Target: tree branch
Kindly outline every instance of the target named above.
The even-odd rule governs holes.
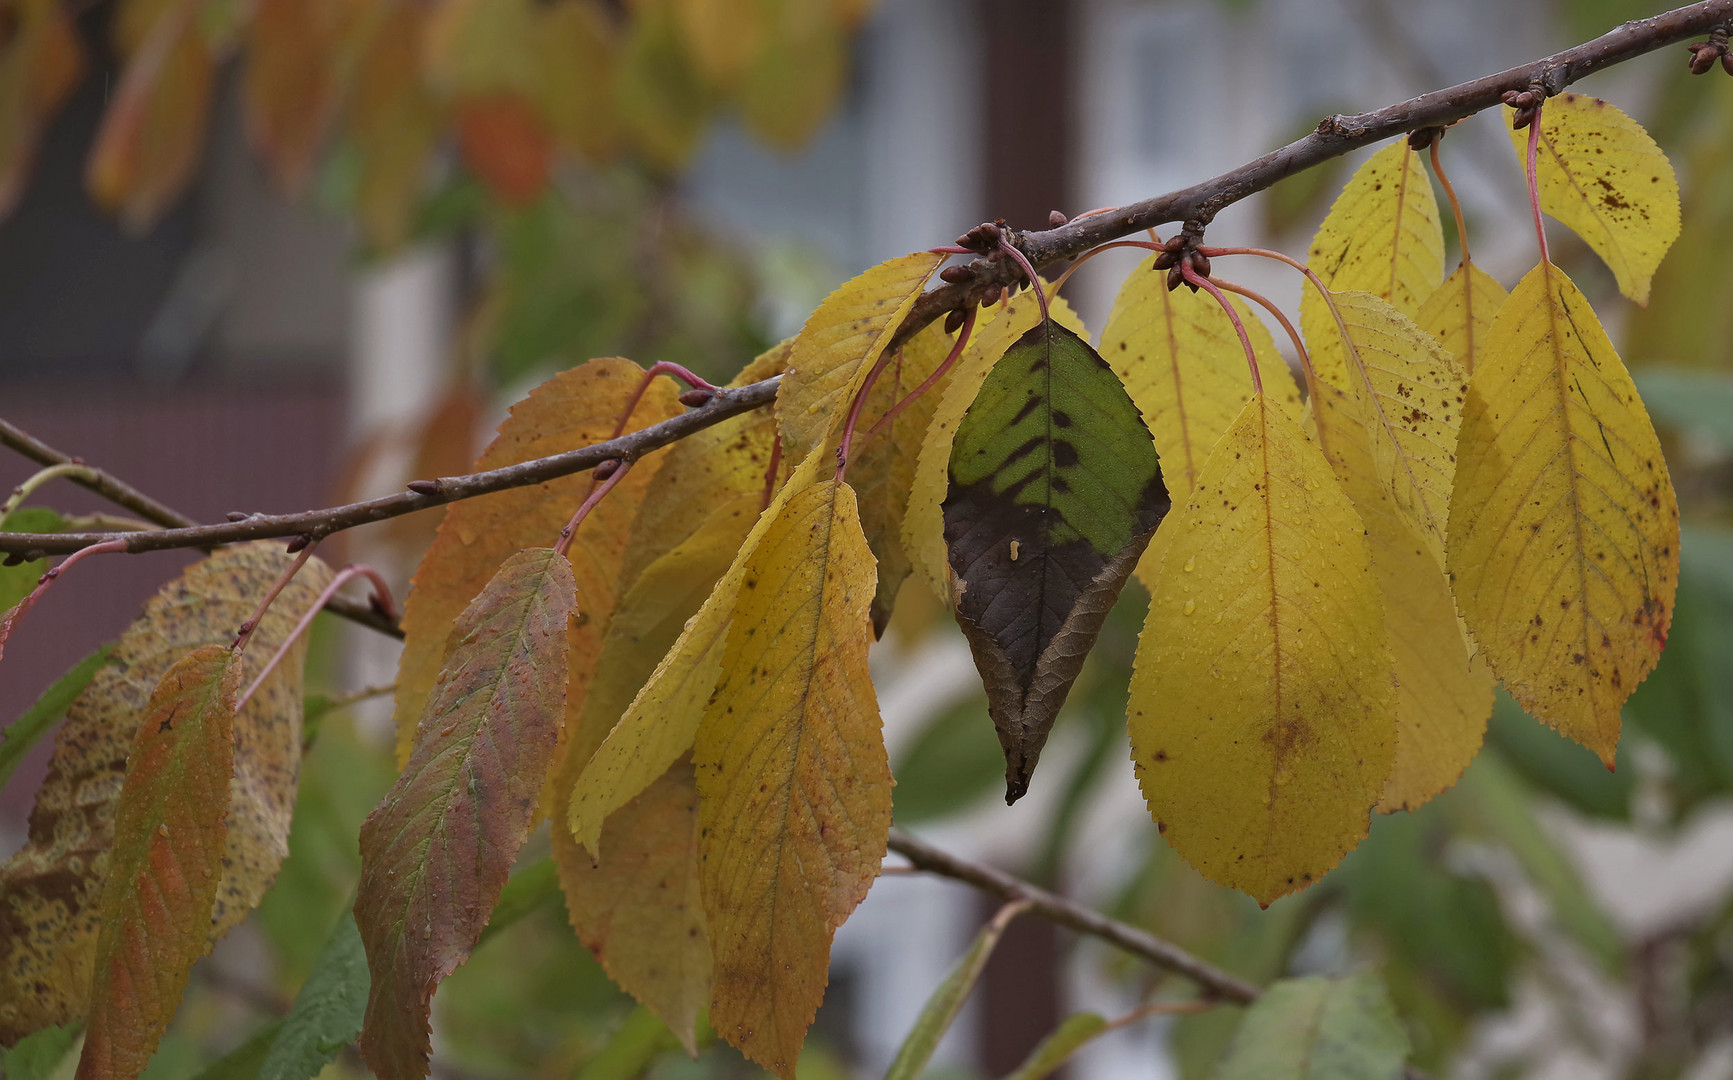
[[[905,857],[915,868],[966,883],[1008,902],[1017,900],[1028,901],[1030,913],[1062,926],[1108,942],[1196,983],[1207,997],[1247,1005],[1261,996],[1260,988],[1138,928],[1119,921],[990,866],[975,863],[936,848],[893,827],[888,838],[888,848]]]
[[[1297,173],[1366,145],[1419,129],[1441,127],[1499,104],[1502,93],[1539,85],[1552,95],[1582,77],[1733,22],[1733,0],[1709,0],[1625,24],[1589,42],[1499,73],[1426,94],[1369,113],[1327,116],[1312,134],[1235,169],[1195,185],[1046,230],[1011,233],[1011,240],[1036,269],[1072,258],[1100,244],[1162,224],[1183,222],[1199,233],[1220,210]],[[313,538],[442,504],[583,471],[611,458],[630,460],[742,412],[768,404],[775,398],[776,378],[720,392],[711,401],[670,420],[614,440],[501,469],[417,484],[416,490],[358,503],[288,515],[255,515],[239,522],[197,526],[110,477],[103,493],[148,518],[176,527],[125,536],[128,552],[211,546],[254,539],[307,535]],[[976,306],[989,289],[1024,281],[1024,273],[1013,258],[980,258],[968,264],[971,277],[927,291],[916,303],[888,347],[895,348],[940,315]],[[0,534],[0,553],[61,555],[114,537],[112,533]],[[0,441],[46,464],[70,460],[4,424]]]
[[[196,520],[184,515],[100,469],[92,467],[52,447],[7,421],[0,419],[0,443],[43,466],[77,465],[80,471],[67,474],[65,478],[140,516],[152,524],[173,528],[189,528],[198,526]],[[398,638],[404,637],[397,618],[378,611],[368,605],[335,596],[326,609],[360,624]],[[112,538],[112,531],[71,535],[97,535]]]

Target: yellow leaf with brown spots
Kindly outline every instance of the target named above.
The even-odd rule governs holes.
[[[1471,375],[1485,349],[1491,325],[1508,294],[1498,281],[1471,262],[1458,267],[1426,300],[1415,319],[1417,324],[1436,339],[1442,347],[1454,357],[1466,373]]]
[[[1678,183],[1669,159],[1639,123],[1608,102],[1585,94],[1563,93],[1547,100],[1542,108],[1536,168],[1541,209],[1573,230],[1610,267],[1623,294],[1640,305],[1646,305],[1654,272],[1681,231]],[[1510,131],[1519,160],[1526,162],[1529,130]],[[1503,111],[1507,120],[1514,113],[1508,107]]]
[[[1462,426],[1449,523],[1448,563],[1460,612],[1492,670],[1529,713],[1595,751],[1610,769],[1620,732],[1620,707],[1656,664],[1668,634],[1678,577],[1679,528],[1677,502],[1657,436],[1629,375],[1584,296],[1561,270],[1543,262],[1521,280],[1493,324],[1485,357],[1474,373]]]
[[[748,559],[719,683],[699,727],[694,752],[699,794],[698,845],[702,896],[715,959],[710,1021],[720,1035],[751,1059],[790,1080],[808,1027],[824,995],[833,933],[864,897],[878,873],[890,824],[892,782],[867,661],[874,573],[851,488],[830,479],[805,487],[782,506]]]
[[[1320,878],[1367,834],[1369,813],[1389,775],[1396,741],[1395,696],[1382,602],[1362,521],[1319,449],[1277,405],[1257,395],[1218,442],[1164,545],[1130,686],[1128,717],[1134,765],[1149,808],[1170,845],[1207,878],[1249,894],[1265,905]]]

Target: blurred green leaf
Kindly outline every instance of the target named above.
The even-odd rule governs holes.
[[[894,815],[898,823],[908,827],[954,814],[974,805],[1001,786],[1005,767],[1003,755],[981,694],[973,694],[936,715],[900,755],[893,770],[898,785],[893,790]]]
[[[1408,1040],[1390,1004],[1381,981],[1374,972],[1363,972],[1343,978],[1310,977],[1282,980],[1272,985],[1247,1011],[1227,1055],[1216,1072],[1217,1080],[1397,1080],[1408,1050]]]
[[[41,1029],[27,1036],[10,1049],[0,1048],[0,1076],[10,1080],[48,1080],[65,1060],[82,1033],[82,1023],[72,1023]]]
[[[37,700],[15,721],[0,733],[0,789],[4,788],[27,753],[62,717],[70,705],[109,660],[114,643],[103,645],[80,661],[47,688]]]
[[[1659,425],[1692,432],[1712,439],[1726,447],[1733,447],[1733,374],[1657,367],[1649,367],[1634,372],[1633,377],[1640,393],[1652,416]]]
[[[1043,1080],[1061,1065],[1078,1049],[1106,1029],[1107,1021],[1095,1013],[1076,1013],[1065,1018],[1056,1029],[1042,1040],[1019,1067],[1004,1080]]]
[[[275,1019],[256,1032],[245,1042],[207,1066],[197,1075],[196,1080],[253,1080],[260,1075],[260,1066],[283,1025],[283,1021]]]
[[[958,961],[929,998],[886,1073],[885,1080],[919,1080],[934,1052],[978,980],[1006,927],[1015,915],[1014,910],[1006,906],[978,932],[969,950]]]
[[[551,857],[543,857],[519,869],[508,878],[488,923],[477,941],[477,947],[525,916],[544,907],[552,906],[563,901],[556,868]]]
[[[1556,796],[1584,814],[1621,820],[1627,819],[1634,776],[1624,742],[1618,748],[1615,759],[1616,771],[1609,772],[1594,753],[1528,716],[1501,688],[1497,694],[1486,737],[1487,744],[1497,748],[1511,765],[1531,783]]]
[[[637,1006],[595,1056],[588,1061],[577,1075],[577,1080],[636,1080],[658,1056],[680,1048],[680,1041],[665,1024],[643,1006]]]

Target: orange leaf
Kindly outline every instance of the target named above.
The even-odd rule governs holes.
[[[238,655],[226,646],[212,644],[197,649],[170,668],[146,705],[115,810],[115,836],[102,897],[92,1007],[77,1080],[137,1077],[142,1072],[178,1006],[193,964],[209,950],[211,913],[222,874],[233,759],[233,723],[241,673]]]
[[[466,166],[480,177],[497,198],[507,206],[520,208],[535,200],[546,186],[550,171],[553,147],[551,134],[544,119],[528,99],[516,91],[469,96],[459,100],[455,106],[459,148]]]
[[[184,1],[157,20],[130,60],[92,146],[86,172],[86,185],[97,204],[119,215],[125,228],[140,233],[155,223],[183,193],[192,180],[203,144],[214,76],[212,55],[195,22],[196,5]]]
[[[407,761],[411,738],[445,655],[451,624],[509,556],[526,547],[550,544],[591,489],[591,476],[582,473],[461,502],[450,507],[434,542],[416,572],[404,611],[405,648],[400,663],[396,703],[399,761]],[[609,357],[555,375],[515,405],[496,438],[475,464],[476,469],[494,468],[584,446],[610,438],[644,370],[627,360]],[[585,603],[583,624],[572,631],[569,662],[575,677],[567,695],[574,711],[584,698],[578,673],[589,672],[615,605],[628,530],[647,486],[657,473],[659,455],[640,461],[584,521],[569,552],[573,573]],[[626,428],[633,431],[681,412],[672,381],[660,377],[648,388]]]
[[[101,897],[127,757],[152,692],[172,664],[199,646],[227,643],[291,560],[276,540],[222,549],[164,587],[114,647],[115,662],[102,668],[69,709],[32,812],[28,843],[0,867],[0,1045],[9,1045],[34,1030],[83,1018],[89,1006]],[[303,640],[249,701],[235,721],[236,747],[224,875],[206,932],[215,941],[241,922],[268,889],[287,850],[301,754]],[[314,558],[289,582],[256,631],[247,653],[256,659],[271,656],[331,576],[323,563]]]
[[[58,0],[28,0],[11,6],[16,22],[0,51],[0,217],[12,211],[23,192],[42,131],[65,101],[83,73],[85,64],[83,45]]]
[[[426,1076],[429,1068],[428,1014],[434,987],[469,956],[533,822],[535,803],[553,755],[566,706],[565,632],[575,612],[575,583],[566,558],[549,548],[520,551],[509,559],[451,629],[454,644],[416,731],[411,759],[394,787],[361,828],[362,877],[354,906],[373,977],[360,1047],[367,1063],[385,1080]]]
[[[291,195],[299,193],[307,181],[338,101],[340,46],[358,7],[353,0],[258,0],[249,29],[244,89],[249,137],[271,166],[279,187]]]

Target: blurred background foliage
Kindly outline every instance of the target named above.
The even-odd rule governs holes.
[[[36,148],[100,50],[122,61],[85,168],[89,196],[131,231],[149,230],[195,181],[222,71],[236,67],[250,141],[279,189],[353,223],[357,259],[380,259],[428,239],[465,244],[475,276],[444,393],[422,419],[405,477],[463,472],[496,410],[553,367],[605,354],[678,361],[720,381],[770,340],[759,289],[766,266],[685,213],[675,182],[719,117],[774,148],[800,147],[836,109],[848,85],[851,42],[872,0],[127,0],[106,4],[0,0],[0,214],[18,205]],[[1455,788],[1416,812],[1375,817],[1370,838],[1319,886],[1265,909],[1200,879],[1143,822],[1134,853],[1092,901],[1254,980],[1378,964],[1409,1030],[1417,1063],[1445,1076],[1520,1076],[1562,1059],[1562,1076],[1733,1077],[1733,877],[1685,864],[1694,837],[1733,845],[1733,267],[1733,94],[1685,78],[1682,63],[1666,67],[1642,116],[1680,170],[1686,231],[1659,273],[1651,306],[1625,317],[1619,345],[1664,436],[1685,522],[1678,609],[1662,665],[1630,701],[1617,771],[1528,718],[1501,694],[1482,754]],[[658,1023],[622,996],[568,931],[538,843],[527,850],[508,899],[515,916],[439,992],[437,1076],[682,1080],[758,1075],[721,1043],[689,1062]],[[393,779],[389,749],[350,708],[315,697],[289,860],[250,927],[203,966],[149,1077],[252,1077],[247,1038],[284,1012],[346,908],[358,877],[357,828]],[[1145,597],[1133,583],[1117,608],[1056,732],[1049,814],[1022,839],[1018,871],[1049,887],[1097,879],[1092,803],[1105,778],[1127,773],[1122,712]],[[954,694],[894,750],[898,824],[958,833],[994,811],[1003,763],[979,692]],[[1644,918],[1591,885],[1609,838],[1679,856],[1636,888],[1688,896]],[[1299,250],[1344,174],[1324,168],[1280,186],[1262,204],[1262,228]],[[1223,1006],[1165,1028],[1179,1076],[1208,1077],[1239,1011]],[[813,1080],[854,1075],[847,996],[841,987],[821,1015],[800,1074]],[[945,611],[910,584],[878,660],[891,668],[950,628]],[[1623,0],[1580,0],[1548,9],[1559,40],[1581,40],[1649,8]],[[1097,979],[1137,996],[1175,990],[1140,963],[1064,939]],[[341,633],[322,621],[308,685],[340,695]],[[53,1035],[0,1060],[12,1078],[56,1075]],[[431,536],[431,524],[403,518],[393,537],[407,566]],[[1590,285],[1605,273],[1566,241],[1559,258]],[[325,1076],[366,1075],[351,1050]],[[363,442],[347,472],[358,475],[373,449]]]

